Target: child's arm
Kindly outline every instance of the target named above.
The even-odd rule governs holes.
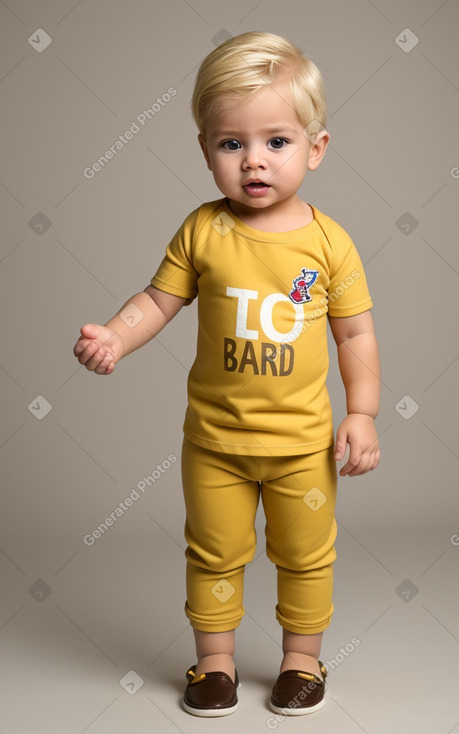
[[[347,443],[351,446],[348,461],[340,470],[340,475],[356,476],[376,468],[380,458],[379,444],[374,421],[379,411],[380,380],[379,357],[372,316],[370,310],[356,316],[339,318],[329,317],[330,326],[337,346],[339,367],[346,393],[347,409],[348,414],[339,427],[337,432],[335,452],[335,458],[338,462],[344,457]]]
[[[107,375],[112,373],[117,362],[123,357],[142,346],[159,333],[162,329],[179,311],[185,303],[187,299],[169,294],[149,285],[144,291],[131,297],[115,316],[104,326],[93,324],[86,324],[81,329],[81,335],[74,348],[74,354],[82,365],[100,375]]]

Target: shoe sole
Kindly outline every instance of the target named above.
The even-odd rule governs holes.
[[[237,711],[238,707],[238,703],[231,707],[216,709],[200,709],[189,706],[183,701],[183,706],[185,711],[190,714],[196,716],[206,718],[221,717],[226,716],[232,714]]]
[[[325,706],[325,696],[323,699],[313,706],[307,707],[298,707],[294,708],[286,707],[279,707],[275,705],[271,700],[270,702],[270,707],[272,711],[283,716],[299,716],[314,713],[318,711]]]

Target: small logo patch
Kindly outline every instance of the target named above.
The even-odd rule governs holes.
[[[290,291],[289,296],[292,302],[300,304],[308,302],[312,300],[309,290],[315,283],[320,271],[303,268],[301,270],[301,275],[293,280],[293,289]]]

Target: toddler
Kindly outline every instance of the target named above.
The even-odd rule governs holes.
[[[283,658],[271,698],[271,709],[280,714],[299,715],[316,711],[324,705],[326,667],[319,660],[322,635],[331,622],[337,473],[336,462],[344,458],[349,444],[349,456],[339,472],[341,476],[357,476],[376,468],[380,458],[374,421],[379,405],[379,362],[371,311],[372,305],[361,260],[348,234],[335,222],[297,195],[307,171],[317,169],[327,149],[326,104],[322,79],[317,67],[289,42],[273,33],[249,32],[225,41],[202,61],[195,83],[192,107],[205,160],[223,197],[199,207],[186,218],[167,248],[164,258],[146,290],[133,296],[106,325],[85,324],[73,351],[79,362],[98,375],[110,375],[120,359],[155,337],[182,308],[198,296],[198,329],[197,354],[189,375],[182,459],[182,478],[186,511],[187,571],[185,612],[195,633],[197,663],[188,670],[184,706],[189,713],[206,717],[227,715],[237,711],[239,681],[234,662],[235,631],[243,615],[243,582],[245,565],[253,559],[256,545],[254,522],[260,497],[266,516],[266,553],[277,569],[278,589],[277,619],[283,629]],[[326,386],[328,364],[327,322],[336,343],[340,371],[346,392],[347,412],[334,440],[331,408]],[[122,314],[137,313],[132,327]]]

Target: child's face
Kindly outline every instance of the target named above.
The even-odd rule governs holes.
[[[290,103],[288,87],[279,83],[267,85],[246,99],[222,98],[206,120],[205,138],[200,134],[199,139],[209,168],[220,191],[233,202],[237,202],[241,211],[265,209],[278,212],[287,210],[292,203],[299,200],[296,193],[304,178],[307,170],[317,168],[324,154],[328,141],[328,132],[319,133],[319,142],[311,144],[295,111]]]

